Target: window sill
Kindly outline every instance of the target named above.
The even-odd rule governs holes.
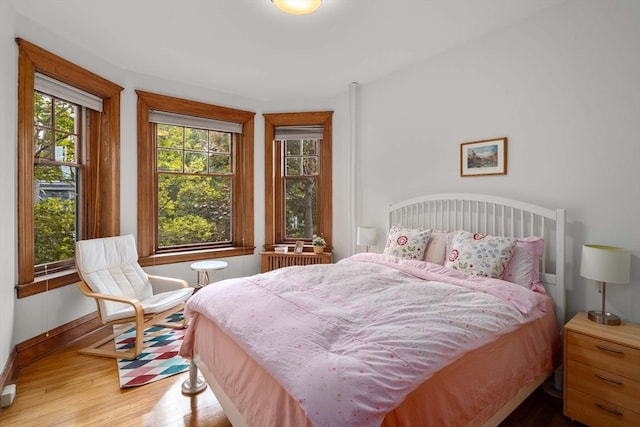
[[[139,264],[144,267],[184,262],[196,261],[210,259],[230,257],[254,254],[255,247],[251,246],[246,247],[230,247],[215,249],[166,253],[152,255],[138,260]]]
[[[75,269],[69,269],[53,274],[36,277],[33,282],[22,284],[16,286],[17,294],[18,299],[34,295],[51,290],[79,282],[80,279]]]

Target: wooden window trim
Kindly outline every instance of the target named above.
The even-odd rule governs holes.
[[[254,208],[253,204],[254,122],[255,113],[137,90],[138,97],[137,108],[138,136],[138,242],[139,261],[142,266],[147,266],[253,254],[254,250]],[[155,187],[155,145],[152,131],[153,127],[149,120],[150,110],[156,110],[243,124],[243,134],[238,136],[236,155],[237,171],[240,185],[235,185],[233,191],[232,246],[226,247],[187,251],[156,253],[156,236],[157,220],[156,213],[157,193]]]
[[[34,277],[35,250],[34,245],[33,148],[34,80],[36,71],[100,97],[103,101],[103,112],[90,112],[88,127],[90,144],[87,148],[87,176],[83,210],[83,239],[116,235],[120,233],[120,94],[122,87],[18,37],[16,41],[19,47],[18,72],[18,183],[18,276],[17,293],[20,298],[75,283],[80,280],[74,268],[52,275]]]
[[[323,140],[319,148],[320,160],[320,176],[318,192],[318,231],[324,238],[326,242],[325,250],[331,252],[332,246],[332,111],[315,112],[280,113],[264,114],[265,122],[265,251],[272,251],[276,245],[291,242],[284,241],[284,231],[281,226],[284,213],[282,207],[283,190],[280,185],[279,172],[281,159],[279,154],[275,152],[274,142],[276,126],[315,125],[323,125]],[[305,245],[305,251],[312,251],[311,245]]]

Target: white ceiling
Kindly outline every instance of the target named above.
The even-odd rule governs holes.
[[[482,35],[517,22],[566,0],[326,0],[313,15],[297,16],[283,14],[268,0],[12,0],[15,11],[62,38],[92,52],[120,69],[146,74],[264,101],[312,99],[332,97],[347,90],[351,82],[367,83]]]

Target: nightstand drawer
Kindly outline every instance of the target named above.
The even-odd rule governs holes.
[[[567,398],[565,410],[565,415],[569,417],[594,427],[602,426],[611,427],[632,427],[640,426],[640,414],[634,412],[624,408],[596,398],[569,387],[567,390]]]
[[[577,360],[589,365],[601,368],[607,371],[640,381],[640,350],[616,344],[612,342],[569,331],[568,338],[567,358]]]
[[[579,390],[608,402],[612,402],[636,412],[640,413],[640,382],[578,362],[568,358],[566,369],[568,373],[569,382],[568,386]]]

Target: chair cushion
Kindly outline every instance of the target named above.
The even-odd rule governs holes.
[[[95,292],[127,297],[142,300],[150,297],[153,293],[147,276],[138,263],[138,256],[133,234],[121,236],[85,240],[76,242],[76,265],[80,274],[89,287]]]
[[[187,288],[183,288],[173,291],[166,292],[154,295],[144,300],[140,300],[145,314],[154,314],[163,312],[184,302],[190,297],[194,290],[194,288],[189,287]],[[133,307],[127,304],[121,304],[117,303],[119,310],[111,312],[107,315],[103,316],[103,321],[108,322],[130,317],[136,315]]]
[[[76,262],[80,270],[84,273],[94,272],[107,269],[110,267],[125,264],[137,264],[138,258],[138,254],[133,235],[130,234],[121,236],[83,240],[76,242]]]

